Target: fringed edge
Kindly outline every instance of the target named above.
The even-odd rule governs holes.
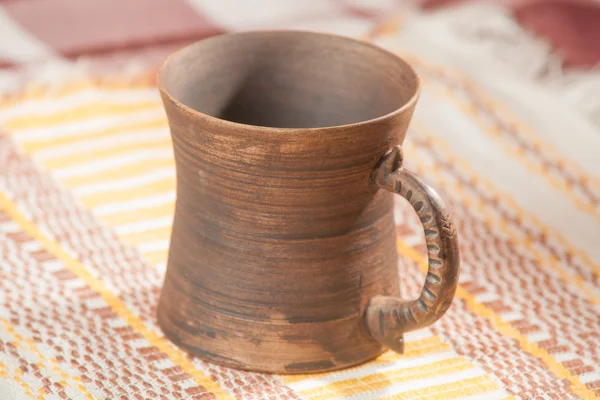
[[[532,82],[551,91],[569,103],[600,127],[600,65],[590,69],[564,68],[561,56],[553,50],[548,42],[521,27],[513,17],[510,10],[497,2],[480,1],[429,12],[424,12],[415,8],[408,9],[402,18],[405,23],[397,32],[388,35],[389,43],[393,43],[393,36],[398,35],[410,40],[411,32],[418,32],[420,36],[435,35],[432,39],[438,47],[448,54],[456,54],[456,61],[479,66],[483,69],[498,71],[503,74]]]

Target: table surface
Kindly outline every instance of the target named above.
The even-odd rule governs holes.
[[[330,2],[263,2],[263,8],[240,2],[169,2],[132,0],[130,5],[94,1],[79,9],[68,0],[48,2],[8,2],[0,14],[0,30],[14,39],[9,57],[24,61],[44,53],[51,60],[35,68],[11,69],[12,92],[0,98],[0,395],[1,399],[128,399],[355,399],[470,398],[474,399],[595,398],[600,396],[600,135],[595,124],[557,92],[479,61],[469,47],[454,43],[437,17],[393,14],[384,1],[374,10]],[[368,39],[405,57],[419,71],[424,87],[404,148],[406,165],[439,190],[452,209],[460,236],[462,267],[457,297],[447,314],[432,327],[408,334],[405,355],[388,352],[372,362],[347,370],[324,374],[290,376],[247,373],[213,365],[187,355],[164,338],[156,323],[155,308],[166,265],[175,194],[174,164],[168,126],[153,79],[157,62],[181,44],[212,34],[255,27],[279,27],[323,30]],[[398,198],[395,212],[398,229],[399,272],[406,298],[418,295],[426,262],[421,224],[407,204]],[[70,21],[86,34],[68,34],[57,21]],[[86,61],[69,62],[69,54],[88,54]],[[97,22],[109,15],[113,25]],[[106,47],[119,50],[107,55]]]

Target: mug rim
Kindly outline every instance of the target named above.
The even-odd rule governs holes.
[[[392,119],[413,108],[419,97],[421,89],[421,79],[415,69],[404,59],[397,54],[373,43],[337,34],[319,32],[304,30],[253,30],[232,32],[211,36],[189,44],[171,53],[161,64],[157,71],[156,76],[157,87],[162,95],[167,97],[169,101],[183,112],[212,124],[231,129],[250,129],[264,133],[304,132],[333,131],[362,127]],[[166,85],[162,81],[162,75],[175,56],[189,50],[198,43],[222,37],[245,36],[255,34],[311,35],[332,38],[336,40],[348,41],[358,45],[368,47],[400,62],[415,78],[415,89],[408,100],[399,107],[386,114],[373,118],[347,124],[319,127],[302,128],[298,127],[274,127],[241,123],[215,117],[197,110],[180,101],[166,89]]]

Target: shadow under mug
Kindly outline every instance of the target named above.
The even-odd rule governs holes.
[[[403,333],[432,324],[448,310],[457,286],[459,263],[457,236],[450,213],[437,193],[404,167],[401,147],[419,94],[420,83],[416,72],[401,58],[371,44],[332,35],[290,31],[231,33],[196,42],[170,56],[159,71],[158,81],[172,136],[177,174],[177,199],[166,276],[158,307],[158,321],[166,336],[178,345],[211,362],[242,369],[282,373],[309,373],[344,368],[377,357],[386,348],[403,352]],[[406,198],[423,223],[429,266],[422,292],[417,300],[403,300],[400,295],[392,192]]]

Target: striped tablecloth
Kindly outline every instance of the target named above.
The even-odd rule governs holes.
[[[410,60],[422,77],[424,88],[404,149],[408,165],[438,189],[452,208],[461,237],[462,271],[456,298],[448,314],[432,327],[409,334],[403,356],[388,352],[372,362],[342,371],[317,375],[286,376],[249,373],[209,364],[183,352],[164,338],[156,323],[155,310],[166,262],[175,196],[174,163],[167,123],[154,82],[153,63],[146,58],[146,68],[81,71],[80,66],[62,65],[50,84],[27,83],[0,101],[0,399],[354,399],[592,399],[600,396],[600,132],[591,120],[556,93],[527,80],[468,62],[468,56],[448,55],[452,43],[430,37],[429,32],[443,32],[443,26],[433,18],[414,23],[399,18],[373,24],[373,15],[358,13],[328,25],[341,33],[370,39]],[[423,280],[426,263],[420,221],[400,199],[396,206],[400,271],[406,296],[416,296]]]

